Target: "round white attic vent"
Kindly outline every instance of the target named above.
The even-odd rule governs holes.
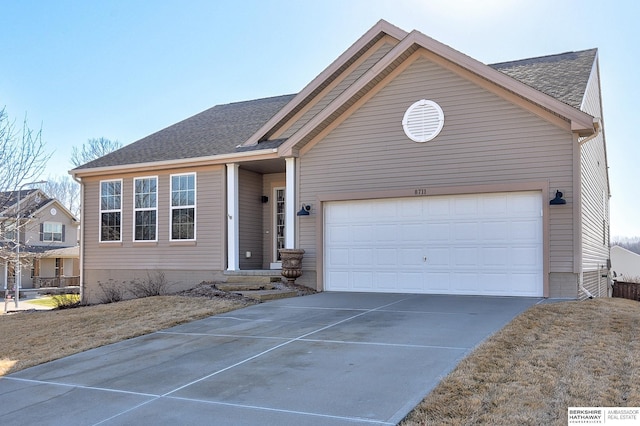
[[[405,113],[402,122],[403,128],[406,135],[412,140],[416,142],[426,142],[431,140],[437,136],[443,128],[444,122],[444,113],[440,106],[436,103],[430,100],[423,99],[416,102],[409,107]]]

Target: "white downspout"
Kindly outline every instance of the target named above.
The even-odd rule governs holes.
[[[595,138],[600,134],[601,128],[600,118],[594,118],[594,125],[595,133],[578,142],[578,145],[581,147],[586,143]],[[580,280],[579,285],[579,289],[587,295],[589,299],[593,299],[594,295],[589,292],[583,285],[582,273],[581,272],[579,279]],[[597,272],[600,273],[600,271]]]
[[[79,218],[80,222],[79,233],[79,273],[80,293],[79,295],[81,304],[87,302],[84,298],[84,293],[85,286],[83,276],[84,278],[84,257],[83,253],[84,243],[84,232],[85,220],[83,219],[84,207],[84,186],[81,179],[72,174],[72,179],[77,182],[80,186],[80,207]]]

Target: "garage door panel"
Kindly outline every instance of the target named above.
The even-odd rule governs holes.
[[[511,276],[511,289],[513,293],[520,295],[529,295],[535,292],[539,284],[539,280],[542,280],[541,274],[531,273],[513,273]]]
[[[480,236],[483,241],[501,241],[506,242],[509,238],[509,222],[504,220],[498,221],[488,221],[479,223],[480,229]]]
[[[474,272],[455,272],[451,274],[451,284],[450,288],[452,293],[459,294],[480,294],[478,286],[478,274]]]
[[[477,197],[465,196],[461,196],[459,197],[453,198],[454,207],[453,212],[458,218],[474,217],[478,217],[478,205],[479,201]]]
[[[510,193],[423,197],[325,203],[325,289],[330,290],[506,295],[542,296],[542,197],[540,192]]]
[[[351,263],[355,266],[360,267],[364,266],[369,267],[373,267],[374,263],[374,249],[368,248],[355,248],[350,250],[351,259]]]
[[[457,248],[453,248],[452,252],[453,254],[453,267],[457,268],[464,267],[470,267],[475,268],[478,264],[479,257],[478,253],[479,249],[475,247],[461,247]]]
[[[508,196],[504,194],[497,194],[493,195],[487,195],[481,199],[482,216],[488,216],[500,218],[508,216]]]
[[[398,226],[399,232],[396,237],[401,241],[406,242],[418,242],[424,240],[423,229],[423,224],[419,223],[406,223]]]
[[[391,267],[395,267],[398,263],[398,249],[394,248],[380,248],[376,250],[375,257],[376,264],[382,267],[386,266]]]
[[[426,254],[427,259],[426,262],[430,269],[435,268],[450,268],[451,264],[450,255],[450,247],[428,247],[423,251],[427,253]]]
[[[428,223],[425,225],[426,231],[426,235],[425,237],[427,241],[437,242],[440,241],[450,241],[450,225],[447,221],[447,223]]]
[[[509,261],[510,251],[508,247],[485,247],[482,251],[482,266],[487,267],[507,269],[509,266]]]
[[[394,224],[379,224],[376,228],[374,237],[377,242],[386,243],[394,243],[394,246],[397,240],[398,236],[398,225]]]
[[[352,225],[350,230],[351,236],[351,241],[358,243],[369,243],[374,241],[374,237],[375,233],[374,234],[375,227],[372,225]]]
[[[329,271],[326,275],[327,282],[331,282],[331,286],[330,290],[335,291],[346,291],[350,290],[350,285],[349,272],[343,271]]]
[[[360,270],[356,271],[353,271],[350,276],[352,288],[357,291],[369,291],[374,280],[374,275],[373,271],[365,271]]]
[[[540,261],[540,256],[538,248],[534,246],[527,247],[513,247],[511,251],[511,263],[513,267],[519,269],[523,267],[536,268]]]
[[[400,287],[399,291],[406,292],[420,292],[423,288],[423,283],[424,277],[422,272],[418,271],[419,272],[400,272],[398,275]]]
[[[347,267],[350,265],[349,254],[349,249],[343,248],[332,248],[328,250],[327,262],[327,266],[332,270],[340,266]]]
[[[399,254],[398,263],[401,267],[408,268],[414,267],[421,268],[422,266],[424,255],[424,250],[420,247],[413,248],[403,248],[399,249],[398,254]]]
[[[333,246],[340,242],[344,243],[349,241],[350,237],[349,226],[330,225],[326,230],[326,236],[327,242],[329,246]]]
[[[469,242],[477,242],[479,234],[478,229],[478,222],[459,222],[454,224],[453,225],[454,233],[454,237],[455,241],[460,243]]]
[[[527,220],[517,220],[512,222],[510,230],[510,239],[521,242],[526,241],[535,242],[539,241],[541,235],[539,234],[541,233],[538,226],[538,220],[532,219]]]
[[[425,292],[430,293],[448,293],[450,289],[450,272],[426,272],[425,275]]]

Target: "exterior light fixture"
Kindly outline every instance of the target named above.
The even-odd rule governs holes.
[[[563,193],[558,190],[557,189],[554,199],[550,200],[549,204],[552,205],[562,205],[566,204],[566,200],[561,197],[563,197]]]
[[[297,212],[297,216],[308,216],[310,215],[309,211],[311,210],[311,206],[310,205],[302,204],[301,210]]]

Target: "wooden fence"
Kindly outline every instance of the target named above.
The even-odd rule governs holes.
[[[640,301],[640,283],[635,283],[615,281],[613,287],[613,297],[625,298],[633,300]]]

